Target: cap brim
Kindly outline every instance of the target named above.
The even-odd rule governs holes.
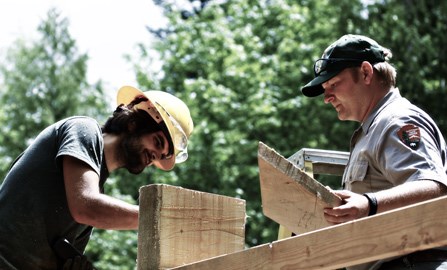
[[[158,108],[159,105],[152,101],[150,97],[146,95],[143,91],[131,86],[124,86],[119,89],[117,97],[117,103],[118,105],[122,104],[126,105],[133,101],[136,96],[142,95],[148,98],[154,105],[166,125],[171,138],[166,138],[172,140],[172,134],[173,127],[168,115],[163,109]],[[154,165],[159,168],[166,171],[171,170],[175,165],[175,154],[170,159],[166,159],[162,160],[154,161]],[[139,103],[136,107],[147,111],[145,106],[141,106]]]
[[[310,97],[315,97],[320,95],[324,93],[324,89],[321,84],[336,76],[340,71],[341,70],[337,70],[333,71],[327,72],[323,75],[320,74],[319,76],[315,78],[302,88],[301,91],[305,96]]]

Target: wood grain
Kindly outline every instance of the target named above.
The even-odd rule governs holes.
[[[330,226],[325,220],[323,214],[324,207],[333,207],[341,204],[341,199],[320,183],[308,175],[302,170],[279,154],[275,150],[260,142],[258,152],[258,159],[263,211],[265,215],[288,229],[296,234],[312,231]]]
[[[140,188],[140,210],[138,244],[138,269],[165,269],[220,255],[243,250],[245,243],[245,201],[240,199],[202,192],[166,185],[151,185]]]
[[[447,203],[447,197],[442,197],[373,216],[307,233],[271,243],[262,245],[224,256],[217,257],[181,267],[173,268],[179,270],[243,270],[248,269],[271,270],[275,269],[292,270],[325,270],[336,269],[406,254],[416,251],[447,245],[447,212],[444,208]]]

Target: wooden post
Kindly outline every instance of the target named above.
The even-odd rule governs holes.
[[[185,189],[167,185],[150,185],[140,188],[140,208],[138,242],[138,250],[137,269],[141,270],[170,268],[216,256],[243,250],[245,243],[245,200]]]

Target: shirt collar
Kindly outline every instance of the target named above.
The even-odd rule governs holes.
[[[386,107],[395,100],[402,97],[401,96],[398,88],[392,88],[378,103],[369,115],[366,120],[362,123],[361,127],[366,135],[372,123],[379,113]]]

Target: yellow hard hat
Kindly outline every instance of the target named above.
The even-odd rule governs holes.
[[[150,100],[136,104],[134,108],[143,109],[158,123],[164,122],[167,128],[173,145],[174,149],[174,154],[171,158],[160,160],[155,162],[155,165],[161,169],[166,170],[170,170],[174,167],[175,163],[180,163],[185,161],[188,157],[187,148],[188,140],[193,129],[193,122],[188,108],[184,102],[178,98],[166,92],[153,90],[143,92],[143,91],[131,86],[124,86],[119,89],[117,97],[117,104],[129,104],[137,97],[142,95],[148,98]]]

